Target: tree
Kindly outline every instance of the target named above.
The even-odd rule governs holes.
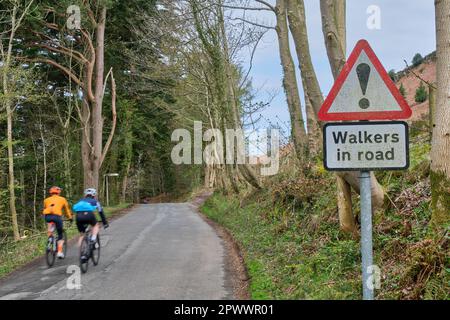
[[[436,109],[433,121],[434,125],[432,138],[431,163],[431,177],[432,199],[432,223],[438,228],[445,228],[445,224],[449,222],[450,208],[450,107],[450,98],[448,92],[450,92],[450,75],[447,68],[450,64],[450,34],[448,31],[450,28],[450,18],[448,14],[450,11],[450,0],[437,0],[435,3],[436,27],[437,53],[437,62],[436,66],[437,74],[437,82]]]
[[[415,102],[420,103],[422,103],[426,101],[428,97],[428,94],[426,88],[423,83],[424,82],[421,82],[419,87],[416,89],[415,96]]]
[[[243,18],[237,18],[246,23],[254,25],[270,30],[275,30],[277,34],[278,44],[283,76],[283,86],[285,93],[290,117],[291,127],[291,137],[297,157],[300,162],[304,162],[307,145],[307,139],[300,98],[298,82],[296,76],[295,67],[290,48],[289,29],[287,18],[287,10],[288,0],[277,0],[275,6],[265,1],[256,0],[255,2],[263,6],[257,7],[248,6],[248,1],[234,1],[241,5],[225,5],[225,7],[242,10],[244,11]],[[245,10],[274,12],[276,20],[276,26],[274,27],[264,25],[257,22],[253,22],[246,19]]]
[[[416,53],[413,58],[412,61],[412,65],[415,67],[421,64],[423,61],[424,60],[421,54],[420,53]]]
[[[57,4],[50,3],[45,8],[41,5],[40,30],[36,30],[35,22],[30,18],[34,28],[33,32],[24,34],[29,52],[35,52],[34,57],[24,59],[24,61],[35,63],[42,63],[53,66],[65,75],[83,92],[82,106],[77,110],[83,125],[82,136],[82,159],[84,175],[84,186],[98,188],[100,171],[113,138],[116,124],[116,84],[112,67],[105,76],[105,34],[107,18],[108,3],[104,1],[94,4],[85,2],[82,8],[88,18],[80,30],[67,30],[66,25],[66,16],[60,12],[65,12],[69,4],[64,1]],[[103,101],[106,91],[107,81],[111,79],[110,95],[111,99],[112,123],[109,136],[104,143]],[[77,70],[66,62],[73,61],[78,65]],[[41,55],[39,50],[47,51],[47,55]]]
[[[402,82],[399,89],[399,90],[401,94],[405,99],[406,97],[406,90]]]
[[[322,26],[327,53],[334,78],[336,79],[346,62],[346,29],[345,25],[346,17],[346,4],[345,0],[340,1],[326,0],[320,0],[320,6],[322,17]],[[356,234],[356,228],[355,219],[352,211],[351,188],[358,192],[360,191],[358,174],[354,172],[342,172],[337,174],[338,200],[339,217],[342,230]],[[374,210],[383,204],[384,196],[384,191],[372,172],[371,177],[372,202]]]
[[[220,118],[214,119],[210,116],[208,121],[212,123],[211,128],[221,128],[223,133],[227,128],[232,128],[242,130],[242,109],[239,94],[239,74],[233,64],[231,54],[241,45],[240,40],[234,43],[234,51],[229,46],[229,40],[228,35],[225,29],[225,24],[222,1],[218,0],[212,8],[205,7],[201,7],[202,1],[195,0],[191,0],[190,4],[196,32],[206,56],[206,69],[203,71],[207,74],[208,92],[212,93],[211,99],[215,110],[219,115]],[[239,173],[251,185],[256,188],[260,188],[258,180],[252,169],[246,164],[228,165],[227,163],[223,168],[226,175],[226,179],[235,192],[239,192],[237,181],[239,180]],[[227,151],[232,151],[228,147]]]
[[[283,70],[283,85],[285,90],[291,122],[291,133],[297,156],[302,162],[303,160],[306,140],[306,136],[301,109],[301,104],[293,59],[291,53],[289,39],[289,32],[287,18],[287,11],[286,0],[277,0],[274,10],[276,15],[276,22],[277,20],[276,30],[278,38],[280,57]]]
[[[388,72],[389,76],[393,82],[396,82],[397,80],[397,75],[394,69],[392,69]]]
[[[8,185],[9,193],[9,207],[11,214],[12,226],[15,240],[19,240],[20,236],[17,218],[15,187],[14,162],[13,139],[13,118],[14,108],[13,103],[19,103],[20,95],[25,92],[18,92],[11,88],[20,85],[24,71],[20,66],[15,65],[13,54],[13,47],[17,31],[20,27],[26,15],[30,9],[34,1],[29,1],[13,0],[6,10],[6,17],[5,21],[1,21],[4,26],[6,31],[1,33],[0,44],[0,50],[2,63],[1,67],[2,89],[2,106],[6,113],[7,123],[7,142],[8,164],[8,175],[9,181]],[[6,45],[4,44],[3,35],[6,35]]]
[[[220,27],[220,33],[224,58],[225,72],[227,84],[227,95],[229,98],[227,101],[231,110],[234,126],[235,129],[242,130],[242,122],[241,118],[242,114],[242,109],[240,106],[240,101],[238,93],[236,74],[233,69],[233,64],[231,58],[231,51],[229,47],[229,41],[228,36],[225,30],[225,23],[223,10],[223,1],[219,0],[217,8],[218,23]],[[245,164],[238,164],[237,167],[240,171],[247,182],[255,188],[260,189],[261,187],[257,178],[251,167],[244,163]]]
[[[322,133],[318,122],[317,115],[323,103],[323,97],[312,62],[309,46],[308,35],[306,24],[305,10],[303,0],[287,0],[287,11],[290,29],[293,37],[298,59],[305,96],[305,105],[308,122],[308,133],[310,137],[310,148],[317,149],[313,153],[320,150],[322,145]]]

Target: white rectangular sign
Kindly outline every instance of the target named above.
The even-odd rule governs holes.
[[[400,170],[409,168],[409,145],[408,126],[405,122],[395,121],[388,122],[363,122],[341,123],[329,123],[324,126],[324,165],[326,169],[331,171],[372,170]]]

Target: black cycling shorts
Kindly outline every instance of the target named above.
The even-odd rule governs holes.
[[[57,231],[58,237],[57,239],[59,240],[63,240],[63,221],[61,216],[59,215],[52,214],[49,214],[45,215],[45,221],[48,223],[52,222],[56,224],[55,225]]]
[[[97,220],[95,216],[94,212],[77,212],[76,217],[76,222],[78,230],[80,233],[84,233],[86,231],[87,225],[95,226],[97,224]]]

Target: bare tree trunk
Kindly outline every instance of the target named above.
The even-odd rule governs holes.
[[[19,172],[21,191],[20,197],[22,210],[22,225],[27,214],[26,210],[26,206],[25,185],[25,174],[23,169],[19,171]]]
[[[431,143],[432,141],[432,135],[435,124],[434,119],[436,111],[436,88],[432,85],[431,84],[428,86],[429,90],[429,138]]]
[[[225,62],[224,60],[228,91],[227,98],[228,96],[227,103],[230,107],[232,112],[234,125],[235,129],[241,130],[242,126],[240,116],[239,103],[239,99],[236,93],[236,79],[233,77],[231,67],[232,62],[231,62],[229,49],[227,36],[225,30],[225,24],[223,16],[223,9],[221,5],[218,9],[219,20],[221,31],[223,46],[223,53],[225,57]],[[237,167],[243,175],[246,181],[255,188],[260,189],[261,187],[257,178],[255,174],[250,166],[246,164],[237,164]],[[233,177],[233,188],[236,183],[237,178]],[[234,150],[234,151],[238,150],[239,146]]]
[[[141,152],[138,156],[137,170],[136,175],[136,195],[135,193],[136,199],[136,203],[140,203],[141,199],[140,198],[140,190],[141,180],[142,162],[142,154]],[[153,194],[155,195],[154,183],[153,178],[153,174],[152,176],[152,180]]]
[[[277,0],[275,10],[277,22],[276,29],[278,39],[281,63],[283,70],[283,85],[285,90],[291,122],[291,130],[293,141],[297,156],[300,161],[303,161],[304,147],[306,143],[306,136],[301,108],[301,104],[293,59],[291,54],[289,42],[289,34],[287,21],[286,4],[286,0]]]
[[[288,13],[289,25],[294,41],[299,62],[299,66],[304,85],[304,91],[307,92],[307,96],[314,110],[317,115],[324,101],[311,58],[308,37],[304,4],[303,0],[288,0]]]
[[[106,18],[107,10],[105,6],[100,7],[100,16],[96,25],[95,34],[96,38],[95,47],[91,49],[95,52],[95,59],[86,66],[88,70],[83,88],[85,96],[80,114],[84,129],[82,133],[82,159],[84,175],[84,188],[90,187],[98,189],[99,185],[101,167],[114,135],[116,123],[116,90],[114,76],[111,69],[105,79],[104,72],[104,55]],[[112,109],[113,117],[112,128],[106,144],[103,146],[103,128],[104,126],[102,112],[104,94],[107,80],[110,75],[111,77]],[[92,76],[94,76],[94,93],[93,97],[89,94],[92,81]],[[95,75],[89,72],[93,62],[94,62]]]
[[[106,20],[106,7],[102,7],[99,20],[97,24],[96,33],[96,49],[95,72],[95,102],[92,106],[92,146],[93,148],[91,158],[91,172],[88,176],[89,186],[94,188],[98,188],[101,163],[100,164],[103,147],[103,126],[102,107],[103,101],[104,69],[104,43]]]
[[[45,137],[43,130],[42,117],[41,111],[39,108],[39,131],[42,145],[43,165],[43,187],[42,185],[43,198],[45,198],[47,194],[47,147]]]
[[[7,114],[7,146],[8,168],[8,180],[9,202],[9,208],[11,216],[12,223],[12,227],[15,240],[19,240],[20,237],[18,224],[16,207],[15,200],[16,202],[15,187],[14,164],[13,139],[12,131],[13,123],[12,114],[11,101],[9,97],[8,76],[8,69],[10,65],[11,61],[11,54],[10,49],[5,64],[3,67],[3,76],[2,74],[3,82],[3,92],[5,96],[4,102],[4,106]]]
[[[18,17],[19,6],[19,2],[14,2],[10,17],[11,21],[9,35],[5,38],[8,40],[6,52],[4,49],[3,38],[0,38],[0,44],[1,58],[3,63],[2,66],[3,75],[2,73],[4,101],[4,108],[6,112],[7,120],[7,146],[8,168],[8,175],[9,207],[11,215],[11,219],[14,238],[15,240],[19,240],[20,236],[17,216],[15,188],[14,163],[13,138],[13,114],[11,93],[9,89],[8,79],[12,61],[12,57],[13,41],[17,30],[20,25],[23,18],[31,5],[32,2],[29,3],[20,17]]]
[[[126,168],[122,183],[121,198],[121,203],[125,203],[126,201],[126,196],[128,184],[128,178],[131,166],[131,163],[128,163],[127,168]]]
[[[327,52],[334,78],[337,78],[346,62],[346,19],[345,15],[346,9],[346,1],[320,0],[320,5],[322,17],[322,26]],[[351,195],[351,191],[350,186],[359,193],[359,172],[343,172],[337,174],[338,200],[339,216],[341,220],[341,226],[343,230],[351,230],[352,233],[356,232],[356,225],[349,222],[355,218],[352,212]],[[372,204],[374,209],[378,208],[383,204],[384,198],[384,191],[373,173],[371,173]]]
[[[82,161],[84,178],[84,187],[87,188],[94,185],[93,179],[94,180],[92,170],[91,154],[92,150],[91,145],[91,134],[92,130],[90,122],[90,107],[88,102],[85,98],[83,101],[81,114],[83,126],[81,144]]]
[[[305,10],[303,0],[287,0],[287,10],[289,25],[294,41],[297,54],[305,97],[305,103],[308,125],[308,131],[310,150],[310,154],[316,154],[322,147],[322,134],[319,122],[318,123],[317,115],[323,102],[323,97],[312,62],[310,53],[308,35],[307,31]]]
[[[437,85],[436,108],[434,118],[434,125],[432,139],[431,164],[432,204],[432,223],[437,228],[442,228],[449,222],[450,214],[450,113],[450,76],[449,72],[450,64],[450,18],[449,14],[450,10],[450,0],[435,0],[436,24],[437,54]]]
[[[322,148],[322,133],[320,125],[317,119],[317,115],[314,110],[311,100],[309,98],[309,93],[306,88],[307,86],[306,81],[302,76],[303,89],[304,87],[305,106],[307,118],[308,138],[309,145],[309,149],[307,153],[308,156],[314,156],[318,154]]]
[[[38,166],[36,163],[34,180],[33,199],[33,229],[36,229],[37,227],[37,193],[38,175]]]
[[[9,198],[9,207],[11,215],[13,231],[15,240],[19,240],[20,236],[19,232],[16,205],[15,185],[14,164],[13,139],[12,132],[13,121],[12,118],[12,111],[11,106],[9,101],[6,102],[7,122],[7,143],[8,165],[8,175],[9,179],[8,188],[10,197]],[[5,94],[9,94],[6,85],[4,89]],[[3,76],[6,78],[6,75]]]
[[[356,223],[355,219],[353,215],[352,207],[351,190],[350,184],[345,181],[342,177],[336,176],[338,195],[337,193],[338,210],[340,229],[345,232],[351,233],[356,235],[357,231]]]
[[[64,148],[63,152],[64,162],[64,167],[65,187],[64,185],[65,190],[65,194],[67,198],[71,198],[72,196],[72,181],[71,168],[70,153],[69,149],[70,145],[70,140],[69,140],[67,131],[65,131],[64,134]]]
[[[346,0],[334,1],[336,0],[320,0],[320,6],[322,17],[322,28],[325,40],[325,43],[329,60],[334,78],[336,79],[346,62],[346,40],[345,17],[345,12]],[[336,15],[340,13],[340,17]]]
[[[35,171],[33,181],[33,186],[34,184],[33,191],[33,229],[37,229],[37,200],[38,180],[39,168],[38,155],[35,140],[32,136],[31,138],[31,142],[32,142],[35,161]]]

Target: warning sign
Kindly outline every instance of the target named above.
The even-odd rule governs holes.
[[[396,170],[407,169],[409,166],[409,147],[408,126],[405,122],[395,121],[389,122],[330,123],[325,125],[324,130],[324,164],[326,169],[331,171],[358,170]]]
[[[381,120],[406,119],[410,117],[412,112],[410,108],[389,76],[386,71],[366,40],[360,40],[351,54],[348,60],[321,108],[318,115],[320,120],[325,121],[362,120]]]

